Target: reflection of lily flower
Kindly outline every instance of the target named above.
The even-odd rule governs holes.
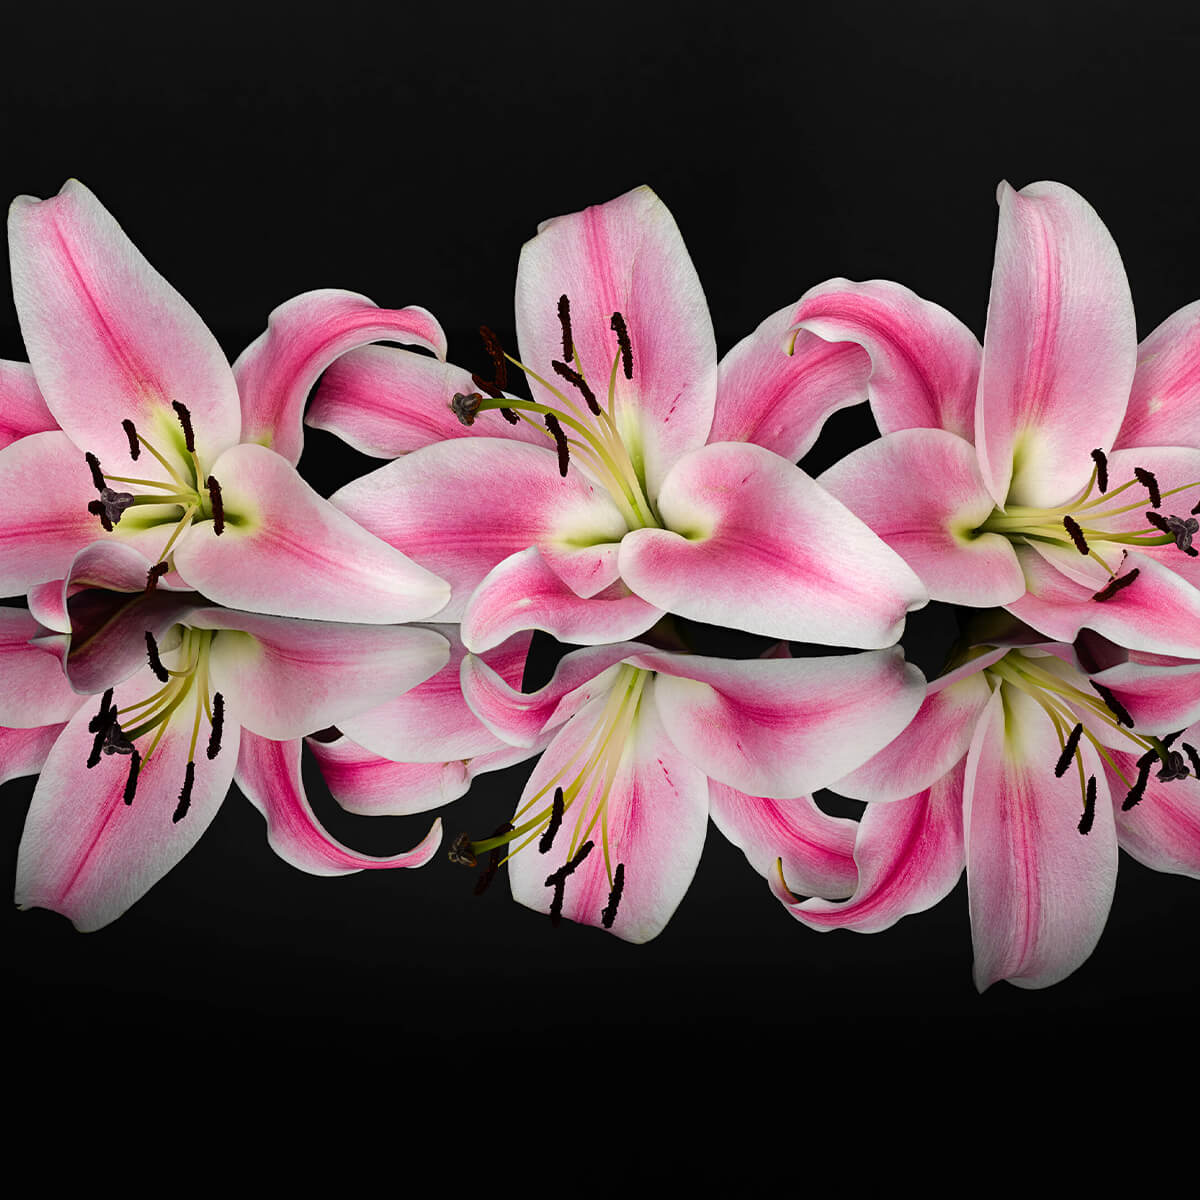
[[[528,745],[550,736],[549,746],[534,768],[509,827],[486,839],[458,839],[451,856],[467,863],[488,852],[490,874],[507,853],[513,897],[536,910],[607,928],[627,941],[644,942],[661,932],[689,885],[701,856],[708,815],[760,870],[782,857],[789,871],[810,890],[847,894],[853,888],[852,823],[822,815],[807,794],[842,775],[895,736],[920,706],[924,680],[897,649],[814,659],[779,657],[734,661],[661,651],[632,642],[577,650],[562,659],[552,681],[539,691],[523,695],[473,655],[463,660],[463,694],[484,723],[512,743]]]
[[[1191,543],[1200,491],[1200,305],[1193,304],[1168,319],[1138,347],[1127,279],[1112,238],[1086,200],[1059,183],[1035,183],[1018,192],[1002,183],[996,253],[984,346],[951,314],[894,283],[831,281],[808,292],[796,310],[798,328],[839,342],[857,340],[872,356],[871,404],[884,437],[845,457],[818,480],[911,563],[935,599],[982,607],[1002,605],[1048,637],[1069,642],[1086,626],[1124,645],[1162,653],[1200,653],[1200,557]]]
[[[523,362],[508,358],[487,333],[494,368],[490,380],[410,353],[375,348],[351,353],[328,371],[306,419],[369,453],[400,459],[342,488],[331,500],[356,520],[453,584],[453,597],[442,618],[462,621],[464,642],[478,653],[523,628],[541,628],[568,642],[593,645],[638,635],[668,610],[704,622],[795,640],[879,648],[896,641],[906,612],[925,603],[925,593],[906,565],[793,463],[812,445],[827,414],[862,399],[867,358],[856,345],[833,346],[806,334],[790,359],[783,349],[792,309],[771,316],[718,365],[712,326],[699,280],[670,212],[647,187],[602,205],[546,222],[522,251],[517,280],[517,328]],[[533,399],[518,399],[506,391],[509,361],[526,373]]]
[[[0,609],[6,678],[20,677],[23,698],[1,702],[0,777],[40,769],[19,852],[16,899],[22,907],[46,907],[65,914],[82,930],[96,929],[114,920],[188,852],[215,815],[233,781],[267,818],[270,844],[286,861],[315,874],[340,874],[368,867],[420,866],[441,842],[438,824],[415,849],[387,859],[358,855],[327,837],[305,800],[299,769],[302,735],[369,710],[425,680],[447,662],[446,640],[429,629],[309,621],[216,608],[190,593],[143,592],[148,561],[127,545],[99,544],[84,549],[64,586],[64,611],[87,615],[73,632],[28,642],[40,628],[29,613]],[[105,594],[72,587],[82,576],[117,590]],[[105,692],[100,700],[77,693],[84,686]],[[62,667],[48,650],[61,653]]]
[[[216,341],[190,306],[147,262],[89,190],[72,181],[50,201],[18,197],[9,213],[9,243],[16,306],[32,370],[6,363],[0,373],[7,445],[0,453],[0,594],[12,594],[64,575],[76,551],[99,537],[134,545],[155,564],[170,563],[189,584],[215,601],[253,611],[335,620],[388,623],[431,616],[449,596],[444,583],[359,527],[309,488],[293,467],[301,452],[301,412],[309,389],[327,363],[348,349],[380,337],[409,340],[443,353],[441,330],[425,310],[382,311],[361,296],[331,290],[301,295],[273,312],[268,330],[230,368]]]
[[[1020,647],[988,647],[967,663],[932,682],[919,713],[894,742],[832,788],[868,802],[855,842],[858,886],[845,902],[798,898],[811,893],[777,866],[767,873],[773,890],[798,920],[815,929],[847,928],[872,933],[939,902],[954,886],[966,866],[977,988],[1005,979],[1021,987],[1045,987],[1067,977],[1092,953],[1106,922],[1116,880],[1118,845],[1156,869],[1200,876],[1200,759],[1200,725],[1186,731],[1180,741],[1137,733],[1117,691],[1121,667],[1094,675],[1092,684],[1069,645],[1037,643]],[[1139,686],[1131,676],[1124,680],[1132,694]]]

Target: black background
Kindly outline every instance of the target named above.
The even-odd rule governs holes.
[[[232,357],[264,327],[268,310],[297,292],[326,285],[362,291],[384,306],[426,305],[448,330],[451,360],[482,368],[474,327],[486,321],[510,344],[516,255],[539,221],[650,183],[674,211],[705,287],[722,353],[769,314],[830,275],[895,278],[951,309],[982,335],[995,230],[995,183],[1058,179],[1085,194],[1113,232],[1128,269],[1142,335],[1200,293],[1194,69],[1200,42],[1195,10],[1122,3],[854,5],[511,5],[482,13],[456,6],[371,6],[343,0],[329,6],[61,5],[43,15],[9,14],[0,95],[0,196],[53,194],[73,174],[89,184],[159,270],[195,305]],[[84,937],[51,912],[4,913],[4,996],[25,1045],[44,1055],[92,1052],[123,1063],[178,1055],[280,1064],[315,1055],[334,1071],[441,1055],[444,1079],[485,1088],[495,1063],[619,1047],[616,1064],[708,1064],[716,1051],[777,1074],[808,1095],[817,1063],[853,1064],[886,1049],[951,1080],[985,1054],[1000,1062],[1032,1046],[1047,1065],[1101,1047],[1106,1061],[1127,1038],[1192,1020],[1200,886],[1148,871],[1123,855],[1113,911],[1097,952],[1073,977],[1047,991],[973,990],[965,884],[935,909],[875,936],[811,933],[790,919],[738,853],[712,829],[698,876],[664,935],[640,948],[565,922],[560,929],[512,902],[503,884],[477,900],[470,875],[438,858],[423,870],[318,880],[288,868],[267,849],[260,817],[235,793],[193,853],[113,927]],[[507,816],[524,778],[522,768],[485,779],[446,816],[447,833],[490,828]],[[362,850],[387,852],[415,843],[427,819],[347,819],[314,789],[314,800],[336,834]],[[371,464],[310,433],[301,468],[325,493]],[[11,879],[32,781],[3,788],[0,878]],[[872,434],[868,416],[842,413],[806,465],[817,468]],[[24,358],[11,301],[0,304],[0,356]],[[915,633],[917,660],[940,631],[926,619]]]

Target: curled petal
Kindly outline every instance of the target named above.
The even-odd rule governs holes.
[[[790,462],[758,446],[718,442],[681,458],[663,485],[657,504],[668,529],[638,529],[622,539],[619,562],[622,578],[636,594],[657,607],[699,621],[792,640],[877,648],[895,643],[907,611],[927,603],[927,594],[912,570],[843,505]]]
[[[830,342],[856,342],[870,355],[871,371],[868,387],[872,411],[883,434],[910,428],[941,428],[969,441],[973,437],[975,396],[982,352],[976,338],[954,315],[898,284],[882,280],[859,282],[836,278],[807,291],[795,312],[795,325]]]
[[[36,433],[56,430],[59,426],[47,407],[37,386],[31,366],[24,363],[0,360],[0,449],[23,437]]]
[[[68,684],[57,656],[29,642],[45,632],[28,612],[12,608],[0,608],[0,679],[4,680],[0,692],[0,726],[26,729],[66,722],[84,701]]]
[[[270,847],[289,864],[314,875],[341,876],[365,869],[410,868],[425,865],[436,852],[441,841],[441,821],[436,819],[426,837],[410,850],[392,856],[380,857],[359,854],[334,839],[321,827],[306,797],[300,772],[301,740],[272,741],[244,730],[237,762],[236,782],[239,788],[266,819]]]
[[[243,439],[267,445],[293,464],[298,462],[303,445],[302,411],[309,392],[323,371],[343,353],[383,339],[422,346],[444,360],[446,348],[445,337],[439,324],[427,310],[416,306],[398,310],[381,309],[363,295],[328,288],[298,295],[271,311],[267,330],[245,349],[232,367],[242,401]]]
[[[1139,346],[1135,373],[1127,409],[1114,448],[1163,445],[1182,445],[1200,449],[1200,300],[1177,311],[1156,328]]]

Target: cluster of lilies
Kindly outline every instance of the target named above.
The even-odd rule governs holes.
[[[999,190],[999,231],[984,344],[949,312],[893,282],[830,280],[764,321],[720,360],[702,287],[670,212],[647,187],[543,224],[521,252],[516,288],[517,359],[486,329],[487,374],[452,366],[440,324],[422,307],[386,310],[351,292],[313,291],[283,304],[231,367],[197,313],[147,262],[90,190],[72,181],[53,199],[14,201],[8,224],[14,299],[29,363],[0,363],[0,596],[0,780],[38,774],[17,860],[16,903],[56,910],[87,931],[114,921],[194,846],[234,783],[264,817],[272,849],[300,870],[326,875],[428,864],[443,843],[440,819],[415,848],[388,858],[365,856],[331,838],[312,813],[300,774],[305,742],[338,803],[356,814],[414,814],[442,808],[465,793],[476,775],[537,758],[510,818],[489,836],[457,835],[444,848],[487,886],[502,865],[521,904],[641,943],[660,934],[695,875],[710,815],[793,917],[814,930],[878,931],[941,900],[967,871],[976,985],[1049,986],[1079,967],[1098,942],[1112,900],[1120,848],[1156,870],[1200,875],[1200,446],[1200,302],[1172,315],[1139,346],[1126,276],[1112,237],[1083,197],[1055,182]],[[897,645],[908,614],[932,600],[958,606],[963,633],[940,675],[928,681]],[[386,463],[322,499],[297,472],[306,424]],[[814,479],[797,466],[833,412],[866,401],[881,434]],[[680,631],[695,621],[748,634],[749,658],[693,653]],[[535,629],[568,646],[543,688],[521,687]],[[811,797],[824,787],[866,803],[859,821],[828,815]]]

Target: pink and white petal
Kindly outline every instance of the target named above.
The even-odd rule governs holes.
[[[1091,449],[1111,447],[1124,418],[1137,357],[1135,320],[1127,279],[1114,241],[1091,205],[1073,190],[1053,182],[1034,183],[1018,192],[1002,181],[998,189],[999,225],[976,410],[975,437],[983,478],[996,503],[1054,507],[1084,486],[1092,469]]]
[[[287,461],[264,447],[243,443],[219,458],[212,472],[221,485],[226,522],[223,534],[215,537],[211,521],[198,522],[182,535],[174,551],[175,567],[188,584],[218,603],[256,612],[329,621],[390,623],[424,619],[437,613],[450,597],[447,583],[385,543],[310,488]]]
[[[808,795],[787,800],[754,797],[709,779],[710,814],[715,825],[727,839],[742,850],[752,867],[766,878],[781,868],[791,890],[800,894],[843,898],[853,894],[858,876],[853,856],[857,824],[853,821],[826,815]]]
[[[36,433],[56,430],[59,426],[47,407],[38,387],[31,367],[26,363],[0,360],[0,449],[23,437]]]
[[[797,920],[820,932],[842,927],[863,933],[880,932],[906,916],[932,908],[954,889],[964,868],[962,783],[964,768],[961,762],[921,792],[889,804],[869,804],[860,822],[853,853],[859,876],[852,896],[842,904],[820,896],[799,903],[791,878],[774,870],[769,877],[774,893]]]
[[[1034,699],[1017,691],[1003,696],[997,691],[981,719],[967,757],[964,784],[964,829],[976,986],[981,992],[1001,978],[1021,987],[1040,988],[1059,982],[1083,963],[1097,944],[1111,905],[1117,870],[1117,842],[1108,782],[1098,757],[1088,741],[1080,745],[1085,773],[1096,777],[1097,793],[1091,832],[1081,836],[1082,795],[1076,771],[1057,779],[1052,768],[1061,750],[1055,729]]]
[[[54,744],[67,724],[63,723],[31,728],[12,728],[0,727],[0,783],[40,772]]]
[[[947,310],[920,297],[904,286],[884,280],[858,282],[835,278],[808,291],[795,310],[794,325],[831,342],[856,342],[870,355],[871,371],[868,387],[872,411],[882,433],[911,428],[942,428],[969,441],[973,438],[975,397],[981,357],[980,344],[972,332]]]
[[[242,439],[266,445],[295,465],[303,448],[303,410],[308,394],[324,370],[344,353],[382,339],[422,347],[445,359],[446,337],[433,315],[417,305],[399,310],[381,309],[365,296],[336,289],[323,289],[300,294],[274,309],[269,316],[267,329],[240,354],[232,367],[242,402]]]
[[[70,688],[57,655],[29,643],[45,632],[27,611],[0,606],[0,679],[4,680],[0,692],[0,726],[25,729],[66,722],[84,700]]]
[[[1200,591],[1160,563],[1141,553],[1131,551],[1119,575],[1123,577],[1138,569],[1138,577],[1106,601],[1095,601],[1091,590],[1067,578],[1027,546],[1016,550],[1028,585],[1025,596],[1005,606],[1015,616],[1047,636],[1063,642],[1072,642],[1084,626],[1129,649],[1200,658]]]
[[[34,586],[26,593],[26,601],[30,612],[41,626],[65,635],[71,632],[70,617],[65,603],[64,592],[64,580],[52,580]]]
[[[651,606],[619,582],[589,599],[581,599],[547,565],[536,548],[531,548],[506,558],[485,577],[468,602],[462,617],[462,638],[471,651],[481,654],[522,630],[542,629],[560,641],[578,645],[596,645],[632,639],[653,626],[663,616],[663,610]]]
[[[1135,373],[1127,409],[1114,448],[1154,445],[1184,445],[1200,449],[1200,300],[1177,311],[1160,324],[1139,346]]]
[[[1200,878],[1200,782],[1193,774],[1185,779],[1166,782],[1157,779],[1157,763],[1150,771],[1142,799],[1128,811],[1121,810],[1129,788],[1109,769],[1108,774],[1119,846],[1141,863],[1154,870]],[[1128,780],[1136,779],[1138,772],[1135,755],[1117,753],[1114,758]],[[1200,728],[1188,728],[1181,742],[1200,744]]]
[[[381,857],[360,854],[340,843],[323,828],[313,812],[303,786],[300,767],[302,741],[298,739],[274,741],[243,730],[235,779],[239,788],[267,822],[269,845],[283,860],[302,871],[321,876],[340,876],[366,869],[416,868],[425,865],[435,854],[441,842],[441,821],[435,820],[428,834],[414,848],[391,856]]]
[[[981,668],[948,686],[935,689],[932,683],[920,708],[912,720],[893,740],[856,770],[829,785],[834,792],[874,804],[905,800],[927,790],[965,757],[980,716],[990,700],[992,689]],[[1001,650],[986,658],[1002,657],[1005,651]]]
[[[913,428],[886,435],[847,455],[817,479],[818,483],[861,519],[917,573],[933,600],[979,607],[993,607],[1017,599],[1026,588],[1011,542],[1000,534],[975,532],[994,510],[992,499],[983,484],[974,447],[956,435],[939,429]]]
[[[765,319],[756,330],[733,347],[718,364],[718,390],[709,442],[739,441],[756,443],[795,463],[813,446],[826,419],[836,411],[867,400],[867,384],[872,362],[863,349],[851,342],[831,342],[802,330],[793,330],[797,305],[790,305]]]
[[[223,694],[230,718],[259,736],[281,740],[298,737],[367,711],[420,684],[445,666],[450,652],[446,639],[431,630],[413,626],[387,626],[299,620],[209,608],[196,610],[187,621],[193,628],[221,630],[212,642],[208,665],[213,687]]]
[[[793,640],[876,648],[896,642],[907,612],[928,602],[927,592],[911,569],[839,501],[788,461],[754,444],[716,443],[689,454],[677,463],[660,492],[658,505],[667,529],[637,529],[622,539],[619,561],[622,578],[635,594],[659,608],[702,622]]]
[[[593,698],[607,693],[618,665],[631,655],[648,648],[637,643],[618,643],[585,648],[565,654],[557,664],[550,682],[534,692],[525,693],[491,668],[485,658],[469,654],[461,664],[461,684],[464,697],[472,710],[485,726],[506,742],[520,746],[532,746],[544,731],[560,725]]]
[[[620,578],[619,561],[619,540],[580,548],[549,540],[537,546],[543,563],[580,599],[589,599],[612,587]]]
[[[657,680],[647,681],[638,713],[614,773],[603,816],[587,831],[595,812],[595,787],[586,784],[569,809],[548,853],[539,853],[537,841],[516,852],[508,863],[513,898],[539,912],[550,912],[555,889],[545,883],[588,840],[595,842],[592,851],[565,881],[562,915],[581,924],[601,925],[618,864],[623,864],[624,883],[611,933],[636,944],[649,941],[662,931],[691,883],[703,849],[708,813],[708,780],[666,734],[654,705]],[[535,767],[520,800],[521,809],[543,790],[547,791],[523,820],[550,806],[554,779],[596,732],[606,698],[600,695],[584,707],[556,736]]]
[[[618,343],[609,323],[614,310],[624,315],[632,350],[633,380],[618,370],[613,415],[635,462],[642,462],[651,499],[676,458],[705,443],[712,423],[717,379],[717,358],[714,334],[703,291],[673,216],[653,191],[643,186],[601,205],[541,223],[537,236],[522,247],[516,286],[516,325],[523,362],[546,379],[557,380],[550,363],[563,357],[562,337],[557,311],[560,295],[568,296],[574,347],[580,364],[598,397],[606,394]],[[561,406],[538,383],[530,381],[534,398]]]
[[[8,232],[14,299],[27,352],[45,402],[58,424],[80,449],[93,451],[101,460],[128,461],[128,443],[120,422],[127,417],[150,440],[168,431],[177,438],[180,425],[170,404],[180,402],[190,410],[198,454],[208,463],[240,439],[241,413],[233,374],[217,341],[192,307],[146,260],[95,196],[78,181],[70,180],[56,197],[42,201],[27,196],[17,197],[9,211]]]
[[[437,615],[444,621],[460,621],[470,595],[492,568],[513,554],[534,545],[558,545],[564,550],[618,541],[628,527],[609,497],[574,470],[560,478],[553,451],[501,438],[467,438],[427,446],[354,481],[337,491],[330,501],[359,524],[452,584],[451,602]]]
[[[453,395],[479,392],[468,371],[437,359],[391,347],[365,346],[347,353],[327,368],[303,421],[309,426],[331,432],[362,453],[390,460],[436,442],[475,436],[507,437],[545,447],[549,444],[544,428],[521,421],[516,427],[508,425],[498,413],[484,412],[471,427],[464,426],[449,410]]]
[[[93,713],[90,706],[75,715],[54,744],[38,779],[19,850],[15,900],[20,908],[45,907],[67,916],[81,932],[99,929],[117,918],[184,857],[208,827],[226,794],[233,775],[240,730],[226,726],[221,753],[213,760],[197,760],[190,807],[178,822],[172,820],[185,777],[191,733],[191,722],[172,724],[141,768],[132,805],[122,802],[130,763],[128,756],[107,756],[90,772],[85,765],[95,736],[87,729]],[[117,690],[114,701],[120,708],[144,697],[158,686],[148,669]]]
[[[455,625],[437,625],[432,628],[448,642],[450,656],[445,666],[418,686],[380,705],[351,718],[337,720],[338,728],[349,738],[371,752],[398,763],[433,763],[467,759],[508,746],[481,724],[463,697],[460,680],[462,660],[467,653]],[[510,686],[519,691],[532,634],[528,632],[514,636],[483,655],[485,662]]]
[[[662,721],[675,745],[710,776],[751,795],[785,799],[808,794],[845,776],[894,739],[917,713],[925,693],[925,678],[895,649],[853,655],[804,659],[728,660],[655,651],[637,653],[629,658],[630,664],[659,672],[656,694]]]
[[[1111,692],[1126,710],[1139,730],[1164,735],[1175,730],[1184,729],[1200,719],[1200,662],[1169,666],[1149,665],[1131,661],[1117,665],[1093,675],[1091,679]]]

